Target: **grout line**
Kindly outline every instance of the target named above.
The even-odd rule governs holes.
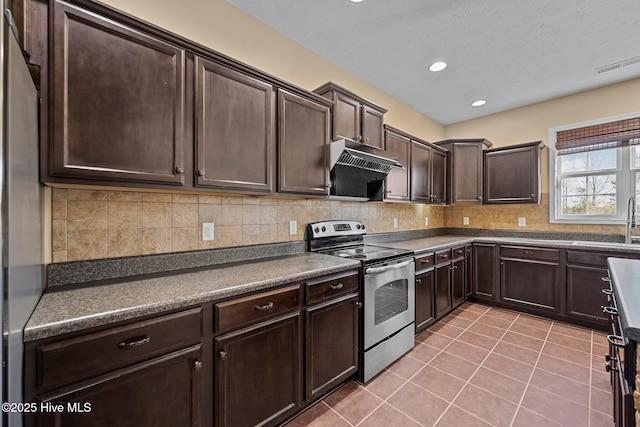
[[[539,351],[538,356],[534,365],[534,367],[530,375],[517,407],[510,424],[510,426],[513,426],[517,417],[518,413],[520,410],[525,397],[530,385],[532,378],[535,373],[538,364],[541,357],[548,338],[555,323],[552,321],[550,326],[547,332],[543,345]]]
[[[506,334],[509,329],[515,322],[518,318],[519,314],[512,320],[510,326],[503,333],[500,339],[497,339],[496,343],[489,351],[482,361],[475,370],[472,374],[466,381],[462,388],[458,392],[451,400],[448,406],[439,417],[436,421],[434,425],[437,425],[443,417],[454,404],[455,401],[470,383],[473,378],[493,352],[501,340]],[[481,418],[475,414],[471,414],[473,415],[490,425],[494,425],[494,424],[485,419]],[[486,314],[489,310],[487,312],[483,313],[476,321],[481,317]],[[469,326],[470,328],[473,324]],[[517,408],[516,411],[517,414]]]

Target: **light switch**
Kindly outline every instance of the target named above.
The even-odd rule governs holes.
[[[463,217],[463,225],[469,225],[469,217]]]
[[[430,225],[429,224],[429,218],[427,217],[425,217],[424,224],[426,226]]]
[[[523,227],[527,226],[526,225],[526,218],[524,217],[519,217],[518,220],[518,226]]]
[[[394,228],[398,228],[398,220],[397,218],[393,218],[393,226]]]
[[[297,233],[297,221],[295,220],[291,220],[290,223],[290,235],[296,235]]]

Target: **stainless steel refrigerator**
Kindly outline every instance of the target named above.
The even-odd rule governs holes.
[[[1,66],[0,109],[1,113],[0,128],[2,146],[0,166],[1,216],[0,226],[2,230],[0,244],[2,248],[0,289],[3,295],[2,314],[3,345],[1,355],[2,402],[18,403],[23,401],[23,329],[44,290],[44,255],[43,246],[44,190],[39,181],[38,118],[39,98],[19,46],[10,13],[6,9],[5,0],[0,0],[3,13],[0,23]],[[22,414],[3,411],[2,426],[22,426]]]

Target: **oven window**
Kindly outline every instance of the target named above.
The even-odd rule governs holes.
[[[399,279],[388,283],[382,286],[375,291],[375,325],[378,325],[388,320],[401,313],[405,312],[408,308],[408,279]]]

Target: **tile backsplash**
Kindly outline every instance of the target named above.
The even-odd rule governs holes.
[[[393,203],[367,203],[264,196],[246,196],[169,193],[53,188],[52,199],[52,262],[73,261],[237,246],[303,240],[306,223],[331,219],[350,219],[364,221],[370,233],[401,231],[444,227],[444,207]],[[214,224],[214,241],[202,241],[202,225],[206,222]],[[298,222],[296,235],[290,234],[290,220]],[[394,228],[394,218],[398,219],[398,227]],[[426,216],[430,225],[424,226]]]
[[[548,221],[548,194],[543,194],[539,205],[441,206],[395,203],[366,203],[316,199],[288,198],[268,196],[245,196],[78,189],[72,188],[52,188],[52,262],[73,261],[237,246],[302,240],[306,224],[329,219],[350,219],[363,221],[371,234],[437,228],[468,228],[525,231],[548,231],[611,234],[622,234],[624,226],[552,224]],[[214,241],[202,241],[202,224],[206,222],[214,223]],[[289,225],[290,220],[297,221],[297,233],[291,236]],[[518,226],[518,218],[525,218],[526,226]],[[398,227],[394,229],[394,218],[398,218]],[[463,224],[466,216],[470,224]],[[429,225],[424,226],[426,217]]]

